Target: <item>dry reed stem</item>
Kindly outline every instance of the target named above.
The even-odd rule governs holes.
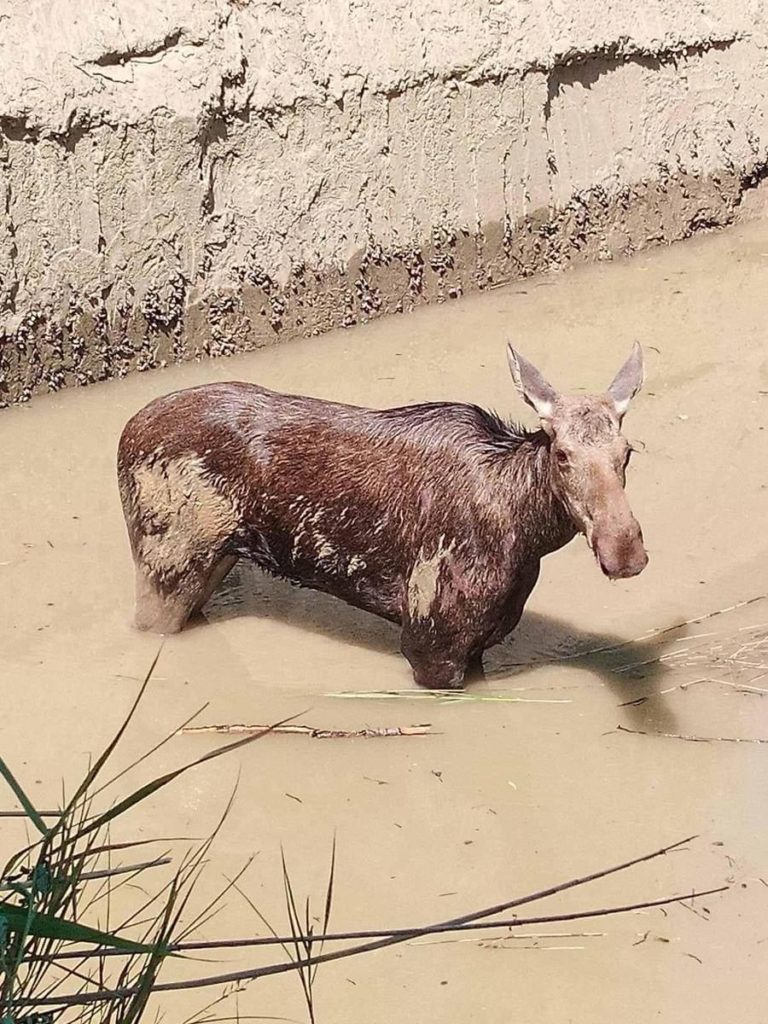
[[[385,699],[406,700],[435,700],[447,703],[476,702],[491,702],[541,704],[567,704],[574,703],[569,699],[529,698],[514,697],[503,694],[479,694],[471,692],[450,690],[430,690],[426,691],[412,690],[403,691],[345,691],[328,693],[323,696],[332,698],[381,700]]]
[[[654,737],[670,738],[689,742],[702,743],[722,742],[739,743],[768,744],[768,738],[757,737],[753,738],[718,736],[701,736],[669,733],[658,731],[648,731],[635,729],[619,725],[616,731]]]
[[[271,733],[297,735],[321,739],[354,738],[381,738],[432,735],[430,723],[411,726],[385,727],[368,727],[354,730],[328,729],[319,728],[299,724],[274,727],[270,729]],[[191,735],[208,734],[256,734],[265,732],[269,727],[262,725],[230,724],[216,724],[194,727],[184,727],[177,734]]]

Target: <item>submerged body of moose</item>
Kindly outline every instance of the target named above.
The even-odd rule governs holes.
[[[417,683],[432,688],[461,688],[469,672],[482,672],[482,651],[503,639],[516,625],[539,574],[540,559],[584,533],[604,573],[613,578],[637,575],[648,563],[642,535],[624,494],[625,472],[631,448],[620,432],[624,413],[643,380],[642,353],[638,344],[603,396],[567,397],[555,391],[532,365],[510,347],[509,362],[517,389],[539,416],[542,430],[528,433],[471,404],[432,403],[385,410],[372,410],[277,393],[248,383],[211,384],[180,391],[154,401],[128,421],[119,443],[118,472],[121,497],[136,568],[136,625],[143,629],[175,633],[201,607],[241,556],[252,560],[267,571],[335,596],[402,626],[401,647]]]

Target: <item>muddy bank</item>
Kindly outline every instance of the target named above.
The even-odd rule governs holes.
[[[467,2],[414,10],[402,0],[329,1],[324,14],[288,2],[271,6],[210,0],[154,6],[119,3],[68,19],[40,1],[11,4],[3,26],[4,81],[0,84],[0,404],[198,356],[225,355],[347,326],[583,260],[607,260],[734,221],[765,172],[768,136],[765,106],[766,29],[763,9],[749,0],[724,6],[659,0],[639,19],[629,3],[565,5],[504,0],[489,6]]]
[[[582,541],[549,558],[516,636],[489,656],[490,678],[460,703],[440,704],[413,691],[394,628],[363,614],[240,567],[207,609],[207,623],[166,641],[151,689],[114,768],[124,766],[207,702],[198,724],[275,721],[291,714],[317,728],[382,728],[431,722],[432,735],[343,741],[278,735],[184,778],[169,797],[156,797],[134,818],[135,836],[207,834],[239,779],[234,811],[223,829],[197,906],[256,852],[242,885],[271,921],[284,922],[279,857],[282,843],[298,890],[322,900],[332,835],[338,838],[335,926],[401,925],[449,916],[583,873],[692,834],[701,836],[683,852],[568,898],[542,902],[541,913],[648,898],[726,883],[731,890],[704,902],[564,928],[530,927],[519,940],[492,934],[479,941],[417,943],[323,969],[318,976],[318,1020],[380,1024],[395,1019],[534,1023],[732,1020],[761,1024],[768,892],[766,810],[768,714],[765,703],[768,623],[765,465],[768,379],[764,315],[768,228],[758,223],[614,263],[538,278],[456,303],[219,362],[181,366],[46,398],[2,413],[0,532],[0,646],[2,650],[2,753],[42,805],[58,800],[62,775],[70,789],[128,709],[158,642],[131,629],[132,570],[114,481],[115,446],[124,421],[150,397],[203,380],[247,379],[273,387],[377,406],[427,399],[467,399],[531,420],[514,396],[503,358],[508,336],[562,389],[603,387],[636,338],[646,347],[648,380],[626,420],[626,434],[643,449],[631,467],[628,490],[652,559],[642,577],[613,584],[602,578]],[[296,981],[255,986],[239,996],[239,1012],[304,1019]],[[262,928],[245,903],[233,896],[205,934],[250,934]],[[222,742],[219,736],[177,736],[152,762],[157,773]],[[203,1001],[190,992],[165,1003],[168,1019],[181,1020]],[[3,852],[23,837],[6,822],[1,833]],[[389,700],[336,695],[405,690]],[[231,954],[227,968],[254,962]]]

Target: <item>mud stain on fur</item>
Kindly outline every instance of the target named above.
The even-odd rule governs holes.
[[[145,565],[154,573],[162,574],[197,557],[206,555],[219,546],[236,528],[238,517],[233,501],[221,493],[207,474],[203,460],[197,456],[184,456],[169,460],[161,459],[145,462],[136,467],[133,475],[137,494],[137,514],[145,517],[145,530],[140,553]]]
[[[408,583],[408,609],[413,619],[422,619],[429,616],[438,592],[439,578],[445,559],[449,556],[455,545],[455,539],[445,548],[444,543],[444,536],[440,536],[435,554],[429,558],[424,557],[423,550],[411,573]]]

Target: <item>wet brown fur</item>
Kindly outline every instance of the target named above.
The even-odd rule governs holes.
[[[335,596],[402,626],[401,647],[418,684],[435,688],[461,688],[468,670],[480,670],[483,650],[503,639],[515,627],[539,573],[540,558],[566,544],[580,528],[554,486],[550,433],[527,433],[470,404],[433,403],[379,411],[277,393],[245,382],[207,385],[177,392],[152,402],[129,421],[119,442],[118,465],[120,492],[136,568],[136,621],[139,628],[176,632],[205,601],[240,557],[250,558],[266,571]],[[579,430],[606,433],[579,414]],[[594,409],[596,419],[611,414],[602,406]]]

